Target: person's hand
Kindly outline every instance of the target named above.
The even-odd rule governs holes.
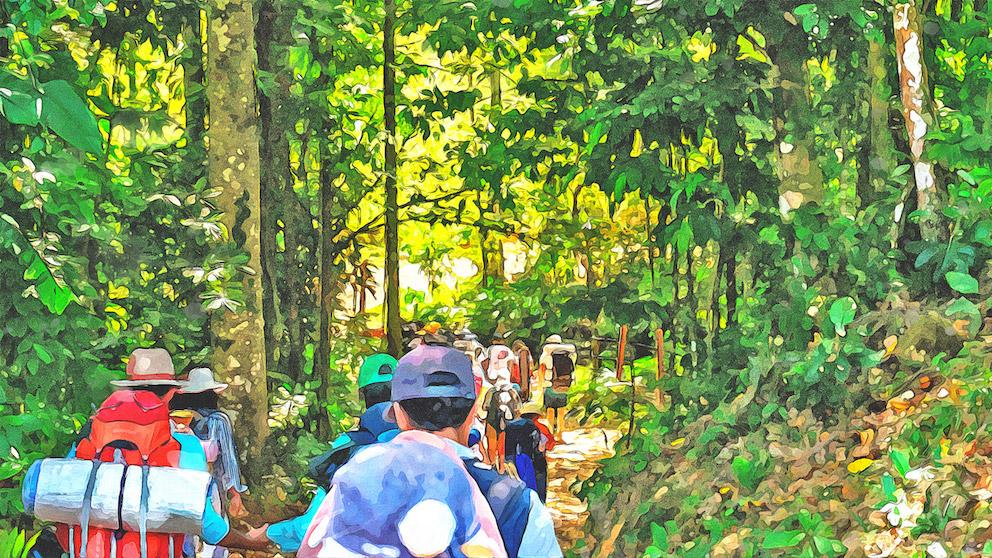
[[[228,510],[231,517],[237,518],[239,519],[247,516],[248,512],[244,506],[240,493],[233,491],[230,497]]]
[[[258,527],[253,528],[249,530],[246,534],[249,539],[256,542],[262,542],[267,540],[266,532],[270,524],[266,523]]]
[[[521,480],[518,472],[515,466],[516,465],[508,460],[504,462],[505,471],[505,475],[506,474],[517,480]]]

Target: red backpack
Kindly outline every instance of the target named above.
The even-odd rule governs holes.
[[[115,392],[105,400],[92,418],[89,434],[79,441],[76,448],[76,458],[101,463],[117,462],[142,467],[142,509],[147,511],[147,469],[152,466],[179,467],[180,443],[172,436],[168,405],[151,392],[126,390]],[[98,467],[93,468],[79,525],[57,525],[57,534],[60,542],[71,558],[181,558],[184,538],[182,534],[167,534],[127,531],[122,527],[116,530],[89,526],[89,504]]]

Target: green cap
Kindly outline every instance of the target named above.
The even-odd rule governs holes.
[[[360,368],[358,378],[358,387],[363,388],[369,385],[377,383],[390,382],[398,361],[393,357],[387,354],[382,353],[378,353],[369,356],[365,359]]]

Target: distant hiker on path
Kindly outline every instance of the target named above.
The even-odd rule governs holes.
[[[549,384],[544,391],[544,406],[547,411],[548,420],[559,443],[564,427],[564,409],[568,403],[568,392],[573,382],[576,358],[576,347],[572,344],[564,344],[561,337],[557,334],[549,336],[543,348],[540,360],[540,367],[541,375]]]
[[[508,468],[512,466],[514,474],[536,492],[542,501],[546,501],[548,474],[546,453],[555,447],[555,440],[549,429],[539,420],[542,414],[540,405],[534,402],[523,403],[518,416],[506,425],[505,444],[505,458]]]
[[[518,384],[521,388],[521,395],[524,400],[530,400],[532,396],[532,387],[534,366],[534,362],[529,347],[525,344],[523,340],[518,339],[513,342],[511,348],[516,358],[515,366],[513,368],[515,374],[511,374],[511,380]]]
[[[495,386],[487,392],[482,408],[485,413],[485,430],[487,462],[496,467],[498,471],[503,472],[503,458],[504,436],[507,424],[518,414],[522,402],[518,390],[506,380],[501,378]]]

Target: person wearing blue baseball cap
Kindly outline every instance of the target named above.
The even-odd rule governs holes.
[[[298,555],[302,557],[386,555],[395,556],[502,556],[499,552],[491,553],[486,538],[488,521],[494,518],[506,557],[553,558],[562,556],[550,514],[535,492],[516,479],[499,473],[479,460],[467,446],[476,403],[476,390],[471,361],[463,352],[449,347],[421,345],[399,360],[391,382],[393,403],[387,416],[394,418],[402,431],[395,439],[365,451],[339,470],[331,486],[331,492],[312,523]],[[470,509],[480,494],[483,498],[486,510]],[[466,540],[483,545],[466,552]],[[422,525],[421,530],[406,530],[407,525]],[[448,459],[453,457],[457,464],[453,469]],[[451,527],[438,530],[437,524]]]
[[[394,420],[386,416],[391,406],[391,380],[398,360],[388,354],[378,353],[365,358],[359,370],[358,379],[358,388],[366,409],[360,418],[358,428],[341,434],[333,441],[329,450],[311,460],[309,464],[309,476],[318,482],[319,486],[310,505],[304,514],[260,528],[266,538],[275,544],[284,552],[295,552],[300,548],[306,531],[327,494],[327,489],[338,469],[365,447],[390,440],[400,432]]]

